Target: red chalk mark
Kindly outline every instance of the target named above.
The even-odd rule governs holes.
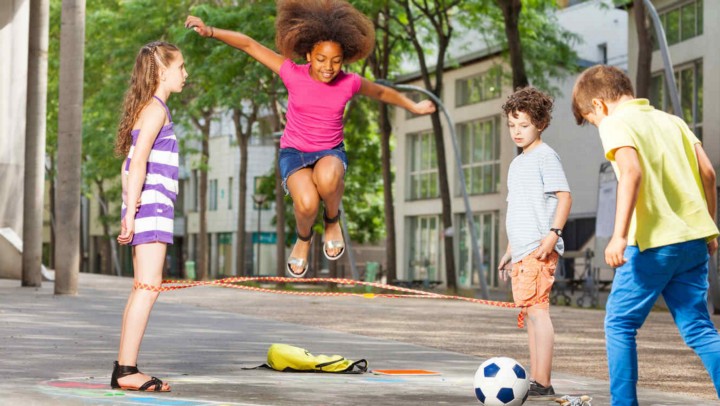
[[[373,374],[384,375],[440,375],[440,372],[425,370],[413,369],[391,370],[379,370],[375,369],[371,371]]]
[[[66,381],[51,381],[46,383],[51,386],[61,388],[84,389],[110,389],[110,385],[106,384],[97,384],[80,382]]]

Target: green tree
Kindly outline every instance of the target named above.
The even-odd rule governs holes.
[[[257,124],[261,114],[269,114],[273,100],[278,91],[278,85],[272,72],[244,53],[211,39],[201,38],[193,32],[188,32],[185,36],[185,41],[189,44],[188,55],[205,62],[200,66],[195,66],[197,76],[202,76],[204,94],[198,101],[205,99],[210,100],[219,107],[230,112],[235,128],[235,138],[240,150],[237,236],[236,245],[237,263],[236,273],[241,276],[249,273],[244,269],[245,259],[246,214],[248,143],[250,137],[257,133]],[[233,30],[239,30],[267,46],[273,43],[274,35],[274,25],[275,3],[267,0],[254,1],[252,7],[235,7],[211,5],[198,6],[191,10],[193,14],[199,16],[210,25]]]
[[[425,88],[442,99],[444,83],[443,79],[446,65],[446,56],[454,30],[452,20],[452,16],[463,2],[459,0],[398,0],[404,12],[393,18],[406,29],[406,39],[412,44],[419,65],[420,75]],[[442,208],[443,237],[446,280],[448,290],[454,294],[457,290],[457,284],[454,249],[454,237],[449,231],[453,228],[452,217],[451,197],[448,179],[448,170],[442,124],[440,118],[440,108],[431,117],[437,157],[439,191]],[[426,55],[426,40],[431,42],[435,52],[435,62],[432,68],[428,63]]]
[[[403,11],[395,0],[377,0],[366,4],[366,12],[372,17],[376,30],[376,46],[368,61],[375,79],[391,79],[391,75],[397,71],[401,55],[406,55],[409,50],[409,44],[404,40],[404,33],[401,27],[393,21],[393,17]],[[386,240],[386,275],[389,282],[397,279],[397,252],[393,188],[393,175],[391,165],[391,141],[392,129],[389,104],[377,103],[378,109],[378,127],[380,134],[382,176],[383,180],[383,193],[384,221]]]

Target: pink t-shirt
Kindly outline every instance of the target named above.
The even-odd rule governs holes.
[[[354,95],[360,90],[361,78],[358,74],[348,74],[342,71],[329,83],[323,83],[310,77],[309,64],[297,65],[291,59],[286,59],[281,66],[279,74],[288,91],[288,106],[286,116],[286,126],[280,142],[282,148],[294,148],[303,152],[313,152],[332,148],[343,142],[343,116],[347,104]]]

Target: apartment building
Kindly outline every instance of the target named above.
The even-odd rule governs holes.
[[[505,222],[507,189],[505,182],[510,163],[517,153],[508,133],[500,108],[511,91],[510,82],[501,74],[510,72],[499,53],[491,48],[455,47],[464,50],[453,55],[459,66],[447,69],[444,78],[446,84],[442,98],[454,123],[473,219],[478,232],[482,271],[490,287],[498,286],[496,266],[506,246]],[[445,280],[442,236],[449,231],[454,237],[458,286],[471,289],[479,286],[479,277],[473,265],[470,238],[448,123],[443,121],[450,189],[452,194],[453,230],[442,229],[435,144],[429,117],[415,117],[396,110],[393,126],[398,141],[392,157],[396,169],[395,204],[399,248],[397,264],[400,279],[418,279]],[[551,83],[561,91],[556,96],[552,122],[542,138],[560,154],[572,192],[574,201],[565,236],[567,249],[579,249],[588,244],[594,231],[599,172],[604,159],[596,130],[590,127],[577,127],[570,111],[570,97],[576,74]],[[583,42],[574,46],[584,67],[606,62],[627,69],[627,41],[628,19],[626,11],[602,5],[600,1],[568,2],[568,6],[558,12],[558,23],[583,38]],[[418,74],[408,74],[402,82],[421,86]],[[469,44],[479,43],[470,31],[464,41]]]
[[[717,133],[720,129],[720,77],[711,71],[720,66],[720,54],[714,41],[720,34],[720,28],[716,23],[720,17],[720,1],[688,0],[654,0],[653,3],[661,19],[669,47],[669,52],[681,104],[683,118],[701,139],[711,160],[717,169],[720,162],[720,137]],[[651,104],[670,112],[674,112],[666,87],[663,62],[658,46],[652,56],[652,79],[650,97]],[[629,19],[629,62],[628,71],[630,76],[634,81],[637,71],[637,36],[634,19]]]

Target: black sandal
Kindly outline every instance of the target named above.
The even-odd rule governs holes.
[[[344,254],[345,250],[345,244],[343,240],[331,240],[329,241],[325,241],[323,247],[323,252],[325,256],[328,260],[337,260]],[[341,211],[339,209],[336,216],[332,218],[329,218],[326,211],[324,209],[323,213],[323,217],[325,224],[325,228],[327,228],[327,225],[337,223],[340,219],[341,215]],[[334,256],[330,256],[327,251],[331,249],[340,249],[340,252]],[[341,235],[342,233],[342,225],[341,227]]]
[[[302,278],[307,272],[309,268],[309,264],[307,259],[290,256],[287,262],[287,270],[289,275],[296,278]],[[303,236],[296,230],[297,237],[300,241],[307,242],[312,241],[314,233],[311,227],[310,234],[307,236]],[[301,272],[297,273],[293,271],[292,266],[296,266],[301,267]]]
[[[118,361],[114,361],[113,370],[111,380],[111,385],[112,389],[117,389],[131,391],[156,392],[170,392],[170,389],[163,389],[163,383],[160,379],[153,377],[138,388],[139,387],[133,387],[123,386],[118,383],[118,379],[127,376],[140,373],[137,366],[133,366],[119,365]]]

